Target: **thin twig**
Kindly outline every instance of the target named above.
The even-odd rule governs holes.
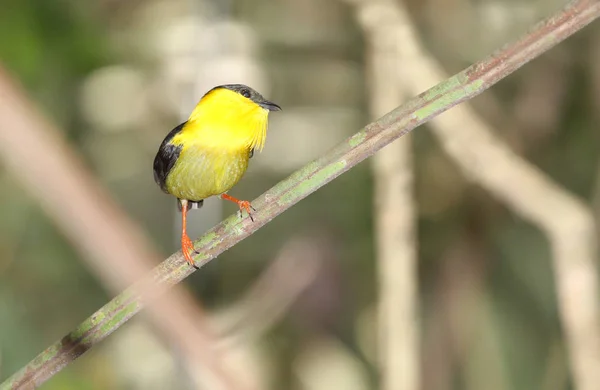
[[[537,25],[529,34],[490,57],[470,67],[409,101],[368,126],[342,143],[324,156],[310,163],[275,186],[253,202],[257,210],[253,222],[236,214],[231,216],[210,230],[194,244],[201,253],[195,258],[199,265],[203,265],[248,236],[299,201],[370,156],[386,145],[437,115],[464,101],[476,96],[528,62],[573,34],[600,16],[600,3],[596,1],[578,1]],[[107,304],[65,338],[71,342],[67,349],[61,341],[53,345],[3,384],[0,389],[6,388],[30,375],[35,375],[41,366],[52,364],[55,373],[100,341],[139,311],[148,299],[139,295],[139,285],[151,284],[157,295],[187,277],[194,271],[185,261],[179,252],[171,256],[155,269],[149,277],[125,291]]]
[[[446,151],[457,163],[467,176],[503,201],[516,212],[539,227],[548,236],[553,255],[555,277],[557,288],[560,317],[564,327],[575,384],[578,390],[594,390],[600,382],[600,317],[598,306],[598,283],[595,263],[597,256],[595,224],[592,211],[578,199],[553,182],[540,171],[515,154],[496,137],[493,130],[466,104],[432,121],[432,130]],[[406,76],[399,80],[398,87],[408,93],[415,94],[447,78],[440,66],[428,56],[422,47],[406,10],[399,2],[384,1],[360,2],[359,18],[364,28],[370,31],[378,31],[383,19],[394,27],[387,30],[386,34],[396,37],[397,68],[399,73]],[[565,15],[575,19],[589,12],[597,13],[600,6],[599,1],[575,1],[565,9]],[[554,22],[546,22],[539,31],[530,33],[542,37],[544,32],[557,27]],[[509,48],[505,55],[519,54]],[[572,27],[564,26],[564,30],[568,32]],[[500,54],[498,61],[507,58]]]

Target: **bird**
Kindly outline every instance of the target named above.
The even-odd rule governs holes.
[[[266,99],[259,93],[245,84],[227,84],[214,87],[203,95],[186,121],[178,125],[168,133],[160,145],[153,164],[154,179],[162,191],[176,197],[182,220],[181,239],[181,250],[186,261],[197,269],[191,254],[196,252],[187,232],[187,214],[189,210],[200,208],[206,198],[213,196],[236,203],[239,207],[241,217],[245,210],[250,219],[254,221],[251,211],[254,210],[249,201],[240,200],[226,193],[235,186],[246,172],[250,159],[256,150],[261,151],[265,143],[268,123],[268,114],[272,111],[281,111],[280,106]]]

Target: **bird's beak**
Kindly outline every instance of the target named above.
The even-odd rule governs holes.
[[[278,105],[272,102],[268,101],[265,100],[259,104],[261,107],[270,111],[280,111],[281,109],[282,108]]]

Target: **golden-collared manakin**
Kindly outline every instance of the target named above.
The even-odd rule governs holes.
[[[184,257],[190,265],[195,266],[191,254],[194,250],[193,244],[186,232],[186,214],[191,209],[201,207],[204,199],[215,196],[234,202],[252,218],[250,202],[236,199],[226,193],[241,179],[247,169],[249,160],[255,151],[263,148],[267,134],[268,112],[281,110],[278,105],[264,99],[262,95],[246,85],[238,84],[216,86],[206,93],[200,100],[187,120],[173,129],[161,143],[153,164],[154,179],[163,191],[176,197],[182,216],[181,246]]]

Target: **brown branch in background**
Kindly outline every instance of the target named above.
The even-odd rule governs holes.
[[[595,224],[592,213],[585,204],[552,181],[536,168],[515,154],[495,136],[493,130],[467,105],[462,105],[431,121],[433,131],[445,150],[456,162],[467,177],[487,190],[524,218],[535,224],[548,236],[552,250],[560,316],[564,328],[575,386],[579,390],[595,390],[600,382],[600,315],[598,311],[598,283],[595,263],[597,256]],[[447,78],[442,69],[423,49],[405,8],[400,2],[373,1],[357,3],[360,23],[366,31],[377,31],[384,19],[388,25],[397,27],[388,29],[387,34],[395,37],[397,58],[397,72],[403,76],[397,86],[408,94],[418,94]],[[565,10],[575,18],[591,8],[600,9],[600,1],[573,1]]]
[[[56,129],[38,114],[19,87],[11,81],[7,73],[0,67],[0,159],[13,176],[19,179],[29,193],[60,228],[103,284],[116,293],[140,278],[159,262],[159,257],[140,229],[126,215],[87,171],[83,162],[69,147]],[[187,366],[204,366],[207,370],[207,378],[229,389],[242,388],[236,381],[231,367],[225,367],[219,355],[224,352],[216,353],[216,343],[200,309],[187,291],[180,287],[171,291],[166,297],[151,302],[150,309],[151,319],[188,361]],[[39,385],[56,372],[55,361],[23,379],[16,388],[29,388]],[[66,340],[65,349],[72,349],[85,347]],[[155,286],[150,284],[149,289],[155,290]],[[159,288],[151,294],[160,293]]]
[[[413,170],[410,138],[390,144],[373,158],[373,169],[375,190],[374,197],[375,204],[374,212],[379,294],[378,313],[378,347],[381,371],[381,388],[387,390],[419,390],[419,343],[417,267],[413,189]],[[367,36],[369,48],[367,54],[371,112],[375,119],[401,103],[404,97],[395,80],[398,78],[397,65],[398,60],[394,48],[396,36],[386,35],[387,25],[383,22]]]

